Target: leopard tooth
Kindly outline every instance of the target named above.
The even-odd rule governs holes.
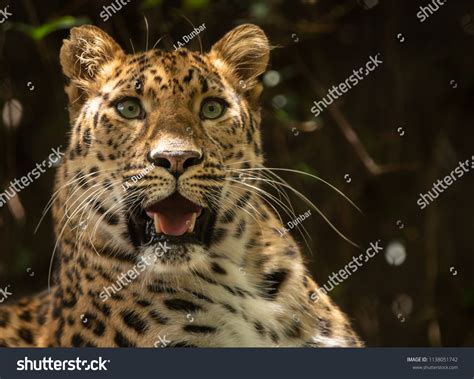
[[[197,216],[197,213],[193,213],[191,218],[189,221],[188,219],[189,225],[187,232],[189,233],[192,233],[194,230],[196,220]]]
[[[160,226],[159,217],[157,213],[154,213],[154,222],[156,234],[157,233],[159,234],[162,233]]]

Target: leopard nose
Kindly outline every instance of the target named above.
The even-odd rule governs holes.
[[[147,159],[157,167],[162,167],[166,169],[176,177],[184,173],[186,169],[192,166],[197,165],[202,162],[202,153],[198,151],[192,150],[174,150],[168,151],[153,151],[149,152]]]

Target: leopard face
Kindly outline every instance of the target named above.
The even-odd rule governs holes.
[[[61,63],[65,74],[69,79],[68,92],[73,130],[66,160],[59,171],[57,187],[61,189],[62,205],[54,208],[58,235],[70,230],[73,238],[89,245],[100,254],[108,254],[130,260],[155,254],[156,264],[161,270],[179,270],[198,266],[206,260],[209,246],[218,233],[219,216],[242,206],[251,196],[249,188],[239,185],[232,177],[232,169],[262,165],[260,133],[258,128],[260,117],[257,101],[261,91],[259,76],[265,71],[269,53],[268,40],[258,26],[242,25],[227,34],[206,53],[191,52],[183,48],[169,52],[155,49],[141,53],[128,54],[106,33],[92,25],[72,29],[70,40],[65,40],[61,53]]]

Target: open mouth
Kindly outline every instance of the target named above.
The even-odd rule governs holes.
[[[215,218],[213,214],[209,210],[198,205],[187,199],[177,192],[175,192],[168,197],[145,208],[138,209],[129,217],[128,226],[130,235],[135,246],[152,245],[159,242],[168,241],[173,244],[180,244],[191,243],[207,245],[209,243]]]
[[[193,233],[197,219],[202,213],[202,207],[190,201],[182,196],[177,192],[163,200],[154,204],[146,209],[146,213],[149,218],[153,220],[156,233],[158,234],[162,233],[168,236],[181,236],[187,233]]]

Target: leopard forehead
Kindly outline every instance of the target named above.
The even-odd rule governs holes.
[[[132,55],[125,55],[114,60],[103,68],[102,74],[97,83],[99,91],[107,93],[115,89],[130,91],[138,96],[147,96],[155,100],[166,95],[178,97],[183,94],[194,96],[199,93],[204,94],[211,92],[236,97],[236,91],[206,56],[183,49],[172,52],[168,52],[160,50],[153,50]]]
[[[223,65],[215,66],[209,61],[208,57],[185,49],[181,49],[177,51],[169,52],[154,50],[132,55],[124,55],[116,58],[103,67],[100,74],[95,79],[93,87],[89,88],[85,96],[89,101],[88,107],[83,108],[82,112],[96,108],[102,99],[106,101],[104,105],[111,105],[111,101],[128,96],[140,98],[151,111],[164,111],[169,110],[173,114],[173,107],[180,106],[191,106],[193,100],[208,97],[219,97],[224,99],[234,107],[239,108],[249,108],[248,100],[242,93],[240,86],[235,86],[235,80],[228,75]],[[93,114],[85,112],[86,117]],[[174,113],[178,113],[175,108]]]

